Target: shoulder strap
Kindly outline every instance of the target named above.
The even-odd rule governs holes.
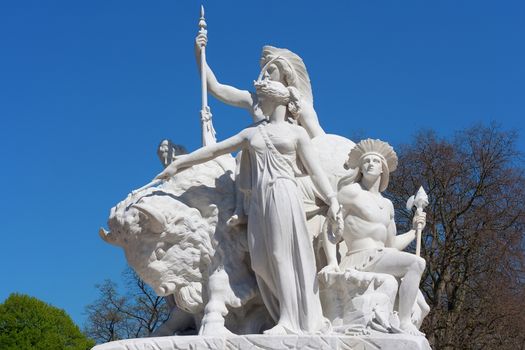
[[[258,125],[258,129],[261,134],[266,145],[268,149],[276,158],[281,164],[287,167],[289,167],[295,174],[293,163],[287,158],[280,153],[275,147],[266,131],[263,126],[262,124]]]

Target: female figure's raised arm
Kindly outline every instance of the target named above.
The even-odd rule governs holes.
[[[177,157],[170,165],[155,177],[156,180],[167,179],[173,176],[181,169],[206,162],[225,154],[238,150],[245,147],[248,141],[248,136],[251,131],[250,129],[245,129],[239,133],[223,141],[207,146],[201,148],[189,154]]]
[[[227,104],[246,109],[251,110],[254,103],[253,96],[249,91],[241,90],[231,86],[219,83],[219,82],[211,69],[206,62],[205,66],[206,70],[207,86],[208,90],[214,97]],[[201,47],[206,46],[207,42],[207,38],[206,34],[201,33],[196,37],[195,44],[195,53],[199,70],[201,69],[200,63]]]

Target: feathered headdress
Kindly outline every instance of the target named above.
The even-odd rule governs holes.
[[[346,169],[355,168],[353,169],[359,168],[363,157],[370,154],[375,154],[381,158],[383,168],[383,172],[381,176],[380,191],[383,191],[387,188],[389,180],[389,174],[397,169],[398,159],[397,155],[391,146],[387,143],[378,139],[365,139],[356,144],[356,146],[350,151],[348,159],[345,165]]]

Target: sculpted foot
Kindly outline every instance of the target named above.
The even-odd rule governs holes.
[[[409,322],[404,322],[400,324],[400,327],[401,329],[404,333],[416,336],[425,336],[425,334],[419,331],[413,323]]]
[[[233,336],[236,335],[229,330],[222,324],[203,324],[200,330],[199,331],[199,335],[206,336]]]
[[[272,328],[268,330],[264,331],[264,334],[269,335],[285,335],[287,334],[286,329],[282,326],[278,324]]]

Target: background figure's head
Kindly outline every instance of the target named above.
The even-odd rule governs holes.
[[[389,181],[389,174],[397,169],[398,159],[396,153],[389,144],[380,140],[366,139],[361,141],[350,151],[348,159],[345,165],[345,169],[356,169],[356,175],[355,182],[359,182],[363,176],[363,174],[373,176],[381,176],[379,191],[383,191],[387,188]]]
[[[373,153],[369,153],[361,156],[361,163],[359,171],[363,177],[368,178],[366,177],[374,178],[381,175],[383,172],[383,168],[384,158],[377,154]]]
[[[186,154],[187,152],[183,146],[175,144],[169,139],[163,139],[159,144],[157,150],[157,154],[164,168],[171,164],[177,155]]]
[[[311,85],[308,73],[302,59],[296,54],[287,49],[278,48],[269,45],[264,46],[261,54],[260,65],[262,70],[271,60],[272,62],[266,69],[266,77],[271,80],[282,82],[287,87],[294,87],[304,99],[313,104],[313,98]]]

